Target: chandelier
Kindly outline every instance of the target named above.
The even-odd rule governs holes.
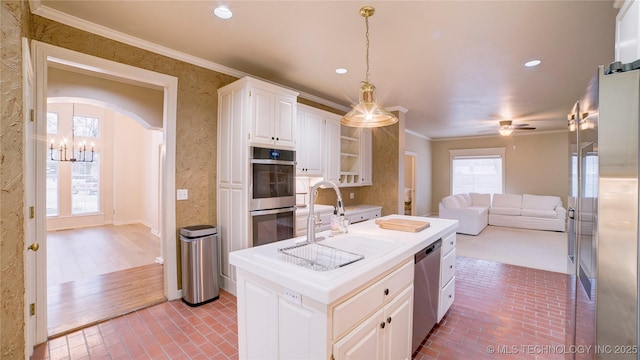
[[[94,158],[94,144],[90,144],[90,157],[87,156],[87,146],[86,141],[81,142],[76,149],[75,138],[75,128],[74,124],[75,112],[75,102],[72,108],[72,120],[71,133],[72,135],[70,147],[69,146],[66,137],[61,141],[58,148],[54,147],[55,139],[51,138],[50,151],[50,160],[54,161],[69,162],[93,162]],[[57,159],[53,154],[58,153]],[[71,154],[69,157],[68,153],[69,148]]]
[[[380,127],[394,124],[399,121],[394,115],[376,103],[375,96],[375,86],[368,81],[370,76],[369,69],[369,17],[373,16],[375,9],[371,6],[365,6],[360,9],[360,15],[365,18],[366,31],[365,35],[366,39],[366,71],[365,78],[360,88],[359,103],[341,119],[341,124],[353,127]]]

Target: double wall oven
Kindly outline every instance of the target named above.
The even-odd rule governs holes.
[[[295,151],[263,148],[257,147],[250,147],[250,167],[249,172],[250,176],[249,189],[250,234],[253,246],[261,245],[295,237],[295,176],[296,172]]]

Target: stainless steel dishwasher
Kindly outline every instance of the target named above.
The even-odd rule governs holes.
[[[413,353],[417,349],[436,323],[437,319],[438,305],[438,299],[440,287],[439,280],[440,276],[441,238],[414,255],[414,283],[413,326],[412,347]]]

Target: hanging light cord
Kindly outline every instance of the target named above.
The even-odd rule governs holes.
[[[366,68],[365,83],[369,83],[369,43],[370,45],[369,36],[369,23],[368,18],[369,20],[369,15],[365,15],[366,33],[365,32],[366,39]]]

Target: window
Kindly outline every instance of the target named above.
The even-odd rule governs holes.
[[[58,162],[51,160],[50,156],[48,156],[46,164],[46,216],[59,216],[59,196],[58,198],[59,190],[58,192],[59,185]]]
[[[98,212],[100,201],[99,195],[100,191],[99,175],[99,156],[94,154],[94,162],[77,162],[72,164],[72,185],[71,183],[72,193],[71,199],[72,207],[72,214],[75,215]]]
[[[504,148],[485,148],[483,149],[472,149],[450,150],[451,182],[451,194],[466,193],[474,192],[477,193],[504,193]]]
[[[73,114],[77,106],[70,104],[55,104],[55,108],[60,112],[47,112],[47,132],[51,146],[47,149],[48,153],[46,165],[47,176],[46,183],[47,216],[69,216],[89,214],[100,212],[100,157],[98,153],[92,153],[95,141],[99,143],[100,118]],[[76,161],[78,162],[55,161],[65,157],[62,148],[64,142],[68,148],[67,159],[92,160],[93,162]],[[86,159],[81,156],[80,149],[86,150]],[[70,140],[72,136],[71,131],[73,131],[73,145]]]

